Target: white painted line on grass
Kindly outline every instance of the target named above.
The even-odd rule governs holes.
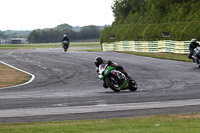
[[[2,61],[0,61],[0,63],[1,63],[15,69],[22,72],[27,74],[31,76],[31,79],[28,81],[24,83],[18,85],[7,87],[0,88],[1,89],[11,88],[20,86],[25,85],[30,83],[35,79],[35,75],[34,75],[30,73],[15,67]]]
[[[153,109],[160,108],[175,107],[192,106],[190,105],[199,106],[200,104],[200,99],[193,99],[189,100],[185,100],[167,101],[147,102],[139,103],[134,103],[114,104],[105,104],[102,106],[97,105],[79,106],[58,107],[40,108],[28,108],[10,109],[6,109],[0,110],[0,118],[3,117],[19,117],[32,116],[51,115],[67,114],[86,113],[97,112],[116,111],[132,110],[143,109]]]

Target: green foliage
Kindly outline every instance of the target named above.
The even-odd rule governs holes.
[[[37,29],[32,31],[14,31],[10,30],[4,31],[0,31],[0,39],[17,38],[27,38],[28,42],[31,43],[52,43],[61,42],[64,34],[67,34],[70,39],[70,41],[79,41],[86,40],[84,41],[93,40],[99,40],[100,34],[106,25],[104,26],[96,26],[92,25],[81,27],[78,26],[74,27],[71,26],[67,24],[63,24],[59,25],[54,28],[41,29]]]
[[[191,40],[191,38],[195,38],[198,40],[200,40],[200,22],[177,22],[175,23],[170,23],[150,24],[128,24],[130,25],[125,24],[119,25],[115,25],[111,27],[108,27],[103,30],[101,34],[100,41],[101,43],[104,42],[123,41],[122,40],[132,41],[131,40],[139,41],[144,40],[142,41],[149,40],[147,41],[160,40],[179,40],[177,41],[184,40]],[[172,36],[165,38],[162,35],[163,32],[170,32]],[[115,35],[115,40],[113,40],[109,39],[109,35]]]
[[[0,39],[5,39],[6,37],[6,36],[1,30],[0,32]]]
[[[198,0],[115,0],[112,7],[115,19],[113,23],[112,27],[107,28],[102,32],[100,40],[101,42],[105,42],[116,41],[114,40],[109,40],[109,35],[115,35],[117,41],[124,40],[161,40],[165,39],[176,40],[189,40],[194,37],[200,40],[200,11],[199,13],[200,1]],[[163,38],[162,35],[163,32],[171,32],[171,37],[167,38]]]
[[[93,39],[99,39],[100,34],[101,30],[96,26],[90,25],[92,26],[86,26],[81,28],[80,31],[74,31],[72,27],[73,26],[71,26],[67,24],[63,24],[51,29],[46,29],[42,30],[38,29],[39,30],[34,30],[30,33],[28,37],[28,41],[31,43],[50,43],[61,42],[64,34],[67,34],[71,42],[72,41],[82,40]]]
[[[57,26],[53,29],[60,30],[67,29],[72,30],[73,27],[71,25],[67,24],[61,24]]]
[[[26,38],[30,32],[31,31],[17,31],[11,30],[7,30],[5,31],[0,31],[0,39],[15,38]]]
[[[159,23],[178,22],[183,22],[200,21],[200,14],[199,9],[200,5],[200,1],[196,0],[145,0],[115,0],[113,5],[112,7],[115,18],[115,20],[114,24],[125,24],[146,23]],[[141,15],[144,18],[139,20],[138,22],[138,17],[139,19]],[[126,20],[131,20],[129,21]]]
[[[81,28],[80,32],[81,38],[82,40],[89,39],[98,39],[100,35],[100,29],[98,27],[91,25],[90,26],[86,26],[82,28]]]

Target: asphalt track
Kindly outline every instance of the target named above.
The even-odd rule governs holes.
[[[73,120],[82,119],[114,118],[123,117],[132,117],[161,114],[168,114],[187,113],[200,112],[200,88],[199,86],[200,70],[195,64],[186,62],[167,60],[136,56],[113,52],[94,52],[76,51],[62,52],[62,49],[46,49],[24,50],[0,50],[0,60],[13,66],[35,75],[35,79],[31,83],[21,86],[6,88],[0,88],[0,123],[21,122],[48,121]],[[124,67],[136,81],[138,84],[138,90],[135,92],[131,92],[127,90],[116,93],[109,89],[104,89],[102,86],[102,81],[98,79],[93,61],[96,56],[101,56],[105,59],[109,59],[116,62]]]

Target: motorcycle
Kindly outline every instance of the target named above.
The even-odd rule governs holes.
[[[98,75],[99,79],[104,80],[105,84],[115,92],[121,92],[119,91],[128,89],[131,91],[136,91],[138,87],[136,82],[134,82],[136,81],[130,78],[127,78],[123,73],[115,69],[115,67],[109,66],[107,65],[109,64],[102,64],[100,65],[99,66],[99,70]]]
[[[198,66],[200,69],[200,61],[199,63],[200,55],[200,47],[198,47],[194,49],[194,55],[191,57],[193,57],[195,62]]]
[[[63,41],[62,44],[62,46],[65,52],[66,52],[69,46],[69,41]]]

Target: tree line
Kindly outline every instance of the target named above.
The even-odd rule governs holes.
[[[115,20],[113,24],[127,24],[144,23],[142,24],[149,23],[162,23],[179,22],[183,22],[200,21],[200,11],[199,13],[200,1],[198,0],[114,0],[114,5],[113,3],[112,9],[114,14]]]
[[[63,38],[64,33],[65,35],[66,33],[70,40],[70,41],[74,41],[91,40],[99,40],[99,39],[101,32],[104,28],[105,27],[107,27],[107,25],[103,26],[96,26],[92,25],[81,27],[78,26],[74,27],[70,25],[66,24],[63,24],[59,25],[54,28],[42,29],[38,29],[31,31],[0,31],[0,39],[17,38],[24,37],[22,38],[27,38],[28,42],[31,43],[52,43],[61,42]]]
[[[64,26],[60,25],[55,28],[47,29],[40,30],[42,29],[33,30],[28,36],[28,41],[31,43],[50,43],[61,42],[64,34],[67,34],[68,38],[69,36],[70,41],[86,40],[93,39],[99,39],[101,31],[102,30],[98,27],[93,25],[87,26],[85,26],[81,28],[76,31],[70,26]]]
[[[20,31],[8,30],[6,31],[0,31],[0,39],[16,38],[27,38],[29,33],[32,31]]]
[[[200,1],[198,0],[114,0],[112,7],[113,14],[115,19],[111,27],[106,28],[102,31],[100,39],[101,42],[106,42],[126,40],[147,40],[145,41],[152,40],[191,40],[191,38],[196,38],[200,41],[200,11],[199,13]],[[164,38],[161,33],[170,33],[170,36],[168,38]],[[115,35],[115,39],[109,39],[109,35]]]

